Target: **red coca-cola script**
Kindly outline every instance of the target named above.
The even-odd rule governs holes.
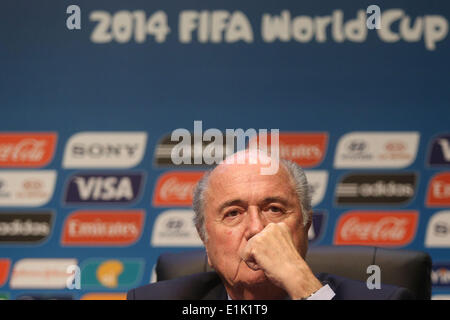
[[[417,227],[418,215],[417,211],[353,211],[343,214],[340,218],[336,228],[334,243],[338,245],[368,245],[391,246],[400,246],[405,245],[413,240]]]
[[[42,167],[47,165],[53,157],[55,149],[57,137],[57,133],[4,133],[0,135],[0,167]]]
[[[201,178],[205,172],[197,172],[178,171],[166,173],[159,177],[154,191],[153,200],[153,206],[191,206],[192,204],[193,191],[197,183]]]

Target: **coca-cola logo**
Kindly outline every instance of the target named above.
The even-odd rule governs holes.
[[[0,258],[0,287],[2,287],[6,282],[8,278],[11,262],[11,260],[7,258]]]
[[[408,219],[401,219],[390,217],[383,218],[377,221],[373,221],[365,222],[361,221],[359,217],[353,217],[346,222],[342,227],[341,232],[341,237],[346,240],[356,238],[363,240],[372,240],[376,241],[383,240],[394,240],[396,241],[403,238],[406,232],[405,228],[408,223]]]
[[[343,215],[338,222],[335,238],[335,244],[343,245],[347,244],[352,245],[374,245],[395,246],[404,245],[410,242],[414,236],[416,228],[418,215],[416,211],[400,212],[358,212],[354,211]]]
[[[41,161],[45,153],[45,147],[47,142],[39,140],[33,139],[25,139],[16,144],[4,144],[0,145],[0,160],[5,161],[9,160],[17,162],[24,162],[29,161],[36,162]]]
[[[153,206],[191,206],[192,202],[193,192],[196,185],[205,172],[190,172],[179,171],[163,174],[157,181],[153,198]]]
[[[192,197],[193,191],[196,185],[196,182],[184,182],[180,181],[177,177],[173,177],[164,182],[161,188],[160,195],[162,199],[166,200],[170,198],[175,198],[181,200],[185,200]]]
[[[26,166],[31,167],[40,167],[48,164],[53,156],[56,143],[56,133],[41,133],[37,134],[25,133],[23,134],[0,134],[0,166],[9,167],[17,166],[22,167]]]

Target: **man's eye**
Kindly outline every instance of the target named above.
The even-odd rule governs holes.
[[[282,213],[284,212],[282,208],[275,206],[270,206],[269,208],[268,206],[268,211],[272,212],[273,213]]]
[[[233,210],[231,211],[230,211],[225,214],[225,218],[230,218],[235,217],[239,215],[239,211],[237,210]]]

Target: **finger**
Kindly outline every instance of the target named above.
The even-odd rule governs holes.
[[[280,233],[281,231],[281,236],[285,238],[288,242],[292,242],[292,234],[290,228],[283,222],[279,222],[281,223],[277,223]]]
[[[252,259],[251,247],[249,243],[247,243],[247,244],[244,248],[240,253],[240,256],[243,261],[247,261]]]
[[[255,259],[252,252],[252,243],[250,240],[242,251],[240,255],[242,260],[246,263],[248,267],[254,270],[259,270],[260,268]]]
[[[280,222],[276,224],[280,227],[281,230],[285,232],[290,233],[290,232],[289,228],[285,222]]]
[[[259,270],[261,269],[257,263],[253,260],[248,260],[250,261],[244,261],[250,269],[251,269],[255,271]]]

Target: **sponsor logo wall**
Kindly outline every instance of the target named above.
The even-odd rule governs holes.
[[[336,204],[341,205],[384,205],[407,204],[414,197],[416,188],[416,175],[413,173],[400,173],[382,174],[366,172],[362,174],[351,174],[341,179],[336,188]]]
[[[64,246],[125,246],[133,244],[138,240],[142,233],[143,225],[145,217],[145,212],[138,210],[80,210],[69,215],[64,223],[62,234],[61,243]]]
[[[32,212],[10,212],[4,211],[0,213],[0,243],[5,244],[9,243],[12,244],[16,243],[19,244],[35,244],[40,243],[48,238],[52,230],[53,216],[53,212],[44,212],[40,211]]]
[[[24,132],[22,133],[2,133],[0,137],[0,167],[5,168],[21,167],[38,168],[46,166],[52,160],[55,150],[57,138],[57,133],[32,133]]]
[[[48,77],[51,94],[32,91],[36,84],[18,83],[18,91],[7,92],[0,120],[0,299],[82,299],[86,300],[125,299],[126,291],[155,279],[154,266],[160,253],[197,249],[203,247],[193,223],[192,197],[194,188],[214,159],[209,146],[213,141],[226,153],[237,137],[227,137],[226,128],[252,128],[279,129],[279,155],[304,167],[312,192],[313,220],[308,235],[311,249],[323,245],[362,245],[425,251],[432,256],[433,299],[450,299],[450,147],[448,81],[448,32],[432,36],[432,30],[445,31],[450,17],[450,5],[444,3],[440,8],[413,1],[386,5],[389,30],[363,30],[361,39],[353,26],[366,26],[359,17],[365,13],[360,3],[352,2],[311,4],[311,8],[294,1],[271,11],[262,4],[243,10],[253,28],[253,41],[228,41],[230,24],[224,20],[223,30],[213,29],[198,19],[178,43],[174,4],[159,2],[122,10],[143,10],[149,18],[156,7],[168,13],[171,27],[166,40],[155,41],[150,33],[143,38],[139,22],[117,27],[113,1],[82,5],[84,17],[97,10],[105,11],[105,21],[89,21],[78,34],[87,41],[78,44],[66,29],[56,30],[53,38],[75,43],[81,60],[71,51],[61,52],[62,62],[55,58]],[[180,151],[172,137],[172,131],[183,127],[191,143],[189,159],[191,164],[172,162],[171,155]],[[72,87],[83,89],[87,96],[72,98],[72,92],[51,79],[71,79],[65,74],[68,61],[74,60]],[[214,128],[223,133],[223,141],[208,140],[192,130],[194,120],[203,120],[203,130]],[[312,41],[300,41],[299,15],[314,24]],[[67,289],[67,279],[75,275],[67,269],[74,264],[80,267],[80,289]],[[333,23],[323,30],[315,19],[326,12]],[[420,81],[411,81],[411,64],[424,72]],[[243,5],[232,1],[222,9],[234,12]],[[34,98],[18,100],[24,88],[31,90]],[[34,52],[36,48],[27,43],[16,50]],[[14,110],[27,103],[33,104],[21,115]],[[130,32],[132,41],[119,41],[123,32]],[[93,32],[94,25],[110,25],[105,31]],[[390,15],[397,7],[402,15],[396,20]],[[73,99],[72,105],[61,99],[62,93]],[[29,9],[47,14],[35,3]],[[259,40],[256,25],[265,26]],[[38,26],[25,23],[24,28],[39,30]],[[414,32],[405,26],[414,20]],[[415,94],[421,93],[428,98],[420,100]],[[125,53],[130,61],[121,65]],[[53,44],[48,52],[61,49]],[[394,74],[402,79],[389,79]]]
[[[404,246],[412,241],[416,232],[418,216],[418,212],[408,212],[356,211],[342,214],[336,226],[334,243],[338,245],[361,245],[384,246]]]
[[[0,257],[0,286],[5,287],[18,299],[123,299],[127,289],[140,284],[148,268],[156,261],[148,258],[147,251],[184,250],[203,247],[193,223],[192,199],[194,187],[208,168],[189,170],[169,166],[160,173],[137,162],[127,172],[116,160],[122,156],[121,145],[135,145],[140,151],[139,159],[149,152],[142,142],[147,133],[111,132],[104,134],[90,133],[75,133],[65,142],[64,160],[68,150],[75,145],[74,141],[82,137],[85,144],[93,146],[104,165],[104,171],[95,160],[82,163],[83,171],[39,169],[35,170],[6,170],[0,171],[0,224],[0,244],[3,248],[14,247],[37,247],[41,253],[36,257]],[[419,134],[379,132],[351,132],[338,137],[335,154],[327,148],[326,138],[329,134],[280,133],[280,144],[286,157],[301,163],[300,155],[317,154],[315,162],[307,162],[305,173],[310,184],[314,209],[313,222],[308,235],[310,245],[364,245],[425,250],[432,248],[450,248],[450,211],[445,209],[449,204],[450,173],[446,171],[428,172],[406,165],[388,171],[385,161],[377,168],[374,163],[400,158],[411,163],[416,159],[420,138]],[[72,264],[81,265],[82,294],[33,294],[17,290],[44,289],[65,290],[68,274],[66,268]],[[352,156],[359,155],[353,165],[344,171],[321,164],[326,153],[335,159],[349,150]],[[441,290],[449,288],[448,263],[438,261],[433,266],[433,286]],[[379,158],[361,156],[374,141],[390,150],[389,156]],[[92,248],[97,254],[81,259],[77,257],[64,258],[71,248]],[[115,147],[100,148],[101,142],[106,146],[109,138],[123,135]],[[58,257],[46,258],[46,246],[57,245]],[[65,176],[57,183],[64,187],[57,200],[54,191],[58,176]],[[133,256],[120,258],[127,248],[139,248]],[[404,151],[412,140],[414,153]],[[104,253],[101,248],[115,249],[113,255]],[[416,237],[420,230],[426,231],[424,240]],[[57,203],[54,207],[41,209],[50,203]],[[111,156],[106,156],[100,150],[109,150]],[[417,211],[417,203],[422,203],[421,209]],[[311,141],[318,141],[316,149]],[[420,179],[424,173],[429,179]],[[145,182],[147,175],[154,177]],[[417,193],[422,185],[423,194]]]
[[[38,259],[32,258],[27,259],[21,259],[15,263],[12,272],[10,282],[10,289],[64,289],[66,286],[68,276],[67,269],[70,265],[77,265],[77,259],[65,259],[61,258],[55,259],[42,258]]]

